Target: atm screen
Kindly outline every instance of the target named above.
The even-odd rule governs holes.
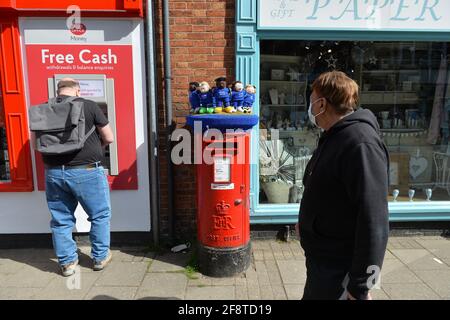
[[[80,87],[81,91],[81,96],[85,98],[104,98],[105,96],[105,84],[104,80],[79,80]]]

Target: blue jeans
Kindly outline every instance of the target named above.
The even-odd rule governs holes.
[[[76,208],[79,202],[88,215],[88,219],[91,223],[90,238],[92,249],[91,253],[94,260],[99,261],[103,260],[107,257],[110,244],[110,226],[111,210],[109,188],[106,176],[103,167],[100,166],[95,168],[83,169],[51,168],[46,170],[45,174],[46,180],[46,194],[47,202],[52,218],[50,226],[52,230],[54,249],[60,265],[65,265],[78,259],[77,248],[76,244],[72,237],[72,233],[76,220],[74,214]]]

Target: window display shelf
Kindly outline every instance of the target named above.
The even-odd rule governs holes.
[[[419,96],[418,96],[417,92],[405,91],[362,91],[360,96],[360,100],[361,104],[392,104],[396,105],[396,104],[400,105],[417,104],[419,100]]]

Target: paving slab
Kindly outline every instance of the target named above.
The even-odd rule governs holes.
[[[425,248],[428,249],[443,249],[450,248],[450,239],[440,237],[442,238],[438,239],[431,239],[425,238],[427,239],[420,239],[416,241]]]
[[[439,299],[439,297],[436,293],[423,283],[404,283],[400,284],[387,284],[383,285],[383,288],[388,295],[389,295],[392,300],[432,300]]]
[[[246,285],[236,285],[235,288],[235,299],[238,300],[248,300],[248,296],[247,287]]]
[[[269,279],[271,285],[282,285],[282,281],[279,269],[277,264],[276,261],[272,261],[266,260],[265,263]]]
[[[392,252],[400,261],[407,265],[409,269],[416,270],[431,270],[448,269],[448,266],[439,259],[433,255],[428,250],[424,249],[393,249]]]
[[[225,277],[223,278],[211,278],[211,285],[214,286],[231,286],[235,285],[235,277]]]
[[[194,279],[188,279],[188,286],[211,286],[212,284],[212,278],[205,276],[199,273],[196,273],[196,274],[192,276],[196,278]]]
[[[18,273],[19,271],[25,267],[26,263],[20,262],[14,260],[6,259],[1,259],[0,262],[0,275],[10,275]]]
[[[450,298],[450,268],[443,270],[420,270],[415,272],[418,277],[422,280],[442,298]]]
[[[39,299],[50,300],[80,300],[84,298],[96,281],[100,276],[99,274],[87,274],[79,272],[76,272],[75,275],[68,277],[59,276],[54,278],[41,292],[38,296]]]
[[[434,255],[440,259],[450,259],[450,247],[440,247],[442,248],[433,249],[429,249],[430,252]]]
[[[270,285],[270,280],[267,268],[266,269],[266,265],[264,261],[256,261],[255,263],[258,281],[260,286],[265,286]]]
[[[247,285],[247,290],[249,299],[252,300],[260,300],[262,299],[262,295],[261,294],[259,285]]]
[[[373,300],[390,300],[390,299],[386,293],[382,288],[378,289],[374,289],[370,291],[370,293],[372,297]]]
[[[419,283],[422,281],[418,277],[399,260],[395,259],[396,260],[385,260],[381,272],[381,287],[386,283]]]
[[[101,276],[95,284],[97,286],[139,286],[141,283],[147,271],[148,267],[148,263],[142,262],[116,262],[107,266],[102,272]]]
[[[263,250],[254,250],[253,253],[253,258],[255,261],[259,261],[264,260],[264,254]]]
[[[285,287],[287,298],[289,300],[299,300],[301,299],[303,295],[304,285],[292,284],[286,284]]]
[[[187,287],[186,298],[188,300],[235,300],[235,286],[207,286],[205,287]]]
[[[304,284],[306,281],[306,268],[303,261],[293,260],[277,260],[277,263],[283,283],[287,285],[288,284]]]
[[[139,288],[135,298],[138,299],[184,299],[188,280],[184,273],[147,273],[142,283]]]
[[[138,287],[125,287],[121,286],[119,287],[92,287],[88,294],[86,295],[85,299],[88,300],[129,300],[133,299],[136,294]]]
[[[7,288],[2,288],[0,291],[0,300],[25,300],[38,299],[39,295],[42,291],[42,287],[41,289],[37,288],[14,288],[11,287]]]
[[[262,300],[273,300],[274,298],[274,293],[272,288],[271,285],[260,285],[260,289],[261,297]]]
[[[3,287],[12,287],[35,288],[43,288],[47,286],[53,278],[59,276],[60,271],[58,265],[54,263],[39,263],[37,262],[32,265],[25,264],[18,272],[7,276],[3,283],[0,285]]]
[[[287,296],[286,291],[283,285],[272,285],[273,295],[274,293],[274,299],[277,300],[287,300]]]
[[[152,262],[148,272],[173,272],[180,271],[184,270],[190,257],[190,254],[177,253],[175,254],[171,253],[161,255],[157,255]]]

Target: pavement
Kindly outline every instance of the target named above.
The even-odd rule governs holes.
[[[178,299],[201,300],[297,300],[301,298],[306,278],[304,255],[297,240],[285,242],[277,240],[252,240],[252,261],[248,270],[236,276],[227,278],[217,278],[207,277],[187,266],[192,264],[192,253],[153,252],[141,247],[126,247],[112,248],[113,260],[104,271],[93,272],[89,255],[90,247],[80,247],[80,269],[75,275],[67,278],[61,276],[53,251],[49,249],[20,249],[0,250],[0,299],[51,299],[66,300],[77,299]],[[450,299],[450,239],[437,236],[424,236],[420,237],[390,237],[381,277],[381,288],[371,291],[373,298],[383,300],[407,300]]]

